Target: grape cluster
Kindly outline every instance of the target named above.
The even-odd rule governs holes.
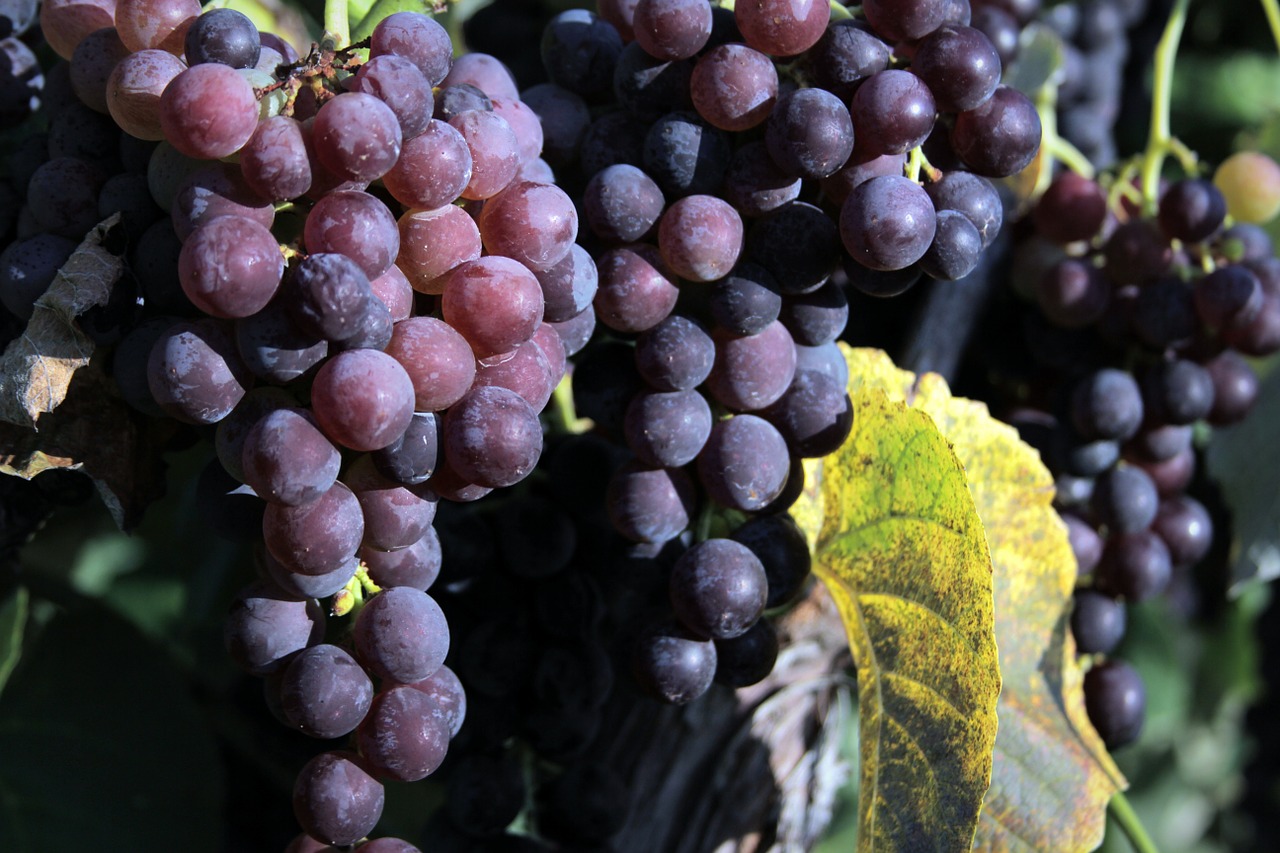
[[[296,816],[311,840],[339,846],[358,844],[374,829],[383,808],[383,780],[420,780],[438,769],[466,714],[462,684],[445,664],[451,633],[444,612],[428,592],[440,571],[443,551],[433,523],[439,500],[470,501],[529,476],[542,453],[541,413],[565,371],[567,354],[553,321],[581,314],[578,289],[595,281],[594,263],[576,244],[577,210],[541,160],[542,127],[501,62],[477,53],[454,60],[450,37],[430,16],[402,12],[380,21],[368,43],[369,59],[322,44],[305,57],[234,10],[149,0],[121,0],[93,5],[50,2],[40,8],[42,33],[62,60],[49,74],[39,107],[49,118],[49,133],[27,136],[7,183],[23,201],[0,262],[0,300],[19,322],[32,316],[36,302],[86,232],[107,216],[120,216],[113,238],[127,248],[128,275],[93,328],[99,346],[112,346],[111,369],[122,397],[144,416],[167,419],[211,440],[217,454],[200,479],[199,493],[213,527],[236,538],[259,537],[256,581],[237,594],[224,630],[234,662],[264,680],[267,704],[284,725],[318,739],[350,738],[350,749],[324,752],[302,768],[293,794]],[[355,611],[349,625],[335,625],[318,600],[332,597],[335,616]],[[360,850],[413,849],[393,839],[375,839]],[[54,91],[55,72],[68,84]]]
[[[1213,520],[1205,505],[1187,492],[1197,469],[1197,424],[1227,425],[1245,418],[1257,395],[1258,381],[1247,359],[1280,351],[1280,263],[1266,234],[1255,222],[1274,216],[1278,201],[1275,163],[1247,152],[1222,163],[1213,179],[1185,177],[1162,186],[1156,208],[1148,215],[1126,199],[1122,183],[1111,197],[1099,182],[1068,171],[1056,177],[1030,214],[1036,235],[1019,247],[1014,274],[1027,305],[1019,319],[1035,365],[1018,378],[1043,405],[1019,410],[1013,418],[1057,475],[1058,501],[1081,574],[1071,625],[1081,654],[1107,656],[1118,645],[1125,632],[1125,605],[1188,586],[1189,572],[1208,552],[1213,541]],[[1085,681],[1086,701],[1094,724],[1111,748],[1136,738],[1144,715],[1143,687],[1135,670],[1113,656],[1091,669]]]
[[[990,178],[1014,174],[1029,163],[1041,139],[1038,114],[1026,96],[1000,84],[1002,61],[992,41],[970,24],[967,3],[866,4],[861,17],[832,16],[829,3],[764,2],[719,8],[703,0],[641,0],[562,12],[544,29],[540,51],[549,80],[521,95],[542,120],[545,158],[574,194],[586,226],[582,238],[597,275],[576,306],[591,302],[597,334],[583,318],[579,334],[564,333],[572,356],[576,411],[632,453],[608,481],[605,503],[615,529],[637,544],[687,546],[670,569],[667,609],[638,630],[631,669],[649,693],[670,702],[689,702],[716,680],[745,685],[769,673],[778,644],[761,613],[794,600],[809,572],[803,538],[785,513],[803,487],[801,460],[833,452],[852,428],[845,364],[835,343],[849,320],[849,287],[878,297],[900,294],[925,275],[949,281],[967,276],[1001,228],[1004,206]]]

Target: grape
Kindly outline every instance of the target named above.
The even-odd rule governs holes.
[[[481,486],[495,488],[512,485],[529,476],[542,450],[542,434],[537,414],[529,404],[515,392],[499,387],[478,387],[468,393],[446,413],[443,423],[443,447],[447,458],[459,475]]]
[[[703,328],[690,319],[679,316],[671,316],[640,335],[636,344],[634,356],[636,368],[648,383],[658,390],[679,391],[695,388],[706,380],[712,369],[716,355],[715,344]]]
[[[153,0],[117,0],[115,12],[115,23],[121,39],[127,48],[133,52],[149,49],[162,49],[177,56],[183,53],[186,34],[201,14],[200,3],[196,0],[167,0],[160,2]],[[193,66],[197,62],[188,57],[188,64]]]
[[[1134,335],[1144,344],[1153,349],[1161,350],[1186,346],[1197,334],[1200,324],[1197,314],[1192,285],[1171,274],[1141,287],[1134,303],[1130,323]]]
[[[380,776],[404,782],[419,781],[434,772],[443,760],[448,746],[449,732],[441,711],[430,697],[411,686],[401,685],[384,690],[376,696],[367,716],[356,733],[361,754]]]
[[[401,127],[402,137],[405,142],[421,134],[432,120],[434,102],[431,87],[419,67],[410,59],[394,55],[382,55],[373,57],[359,68],[355,74],[352,90],[372,95],[387,104],[395,115]]]
[[[566,356],[576,355],[585,347],[590,340],[594,332],[596,321],[594,309],[588,308],[566,320],[562,321],[548,321],[545,325],[554,328],[560,340]]]
[[[716,648],[710,640],[702,640],[682,626],[671,621],[650,627],[637,637],[632,654],[632,671],[637,680],[646,692],[670,704],[685,704],[701,696],[710,686],[716,670]]]
[[[355,262],[370,280],[384,274],[394,263],[400,250],[401,239],[396,220],[383,202],[368,193],[353,191],[340,191],[327,194],[307,214],[304,229],[304,241],[309,252],[339,254]]]
[[[409,375],[415,394],[414,410],[418,412],[444,411],[458,401],[472,385],[476,370],[475,356],[466,341],[455,329],[439,319],[428,317],[413,317],[396,324],[387,352],[401,364]]]
[[[988,100],[976,108],[958,113],[949,138],[956,152],[972,171],[987,177],[1005,177],[1018,173],[1030,163],[1039,147],[1041,136],[1041,123],[1034,104],[1020,91],[1000,84]]]
[[[824,4],[819,0],[759,0],[734,7],[735,19],[746,43],[755,50],[775,56],[792,56],[803,52],[815,44],[825,32],[830,16],[829,4]]]
[[[1245,417],[1256,401],[1259,393],[1259,381],[1257,375],[1245,360],[1228,349],[1205,365],[1214,381],[1214,403],[1208,419],[1212,425],[1225,425],[1237,422]]]
[[[243,452],[246,438],[258,421],[276,410],[295,407],[299,404],[294,395],[282,388],[260,386],[250,390],[227,417],[218,422],[214,432],[214,449],[222,468],[239,482],[244,482]],[[323,487],[331,485],[331,481]]]
[[[262,47],[257,27],[242,13],[230,8],[213,8],[202,14],[192,22],[184,38],[184,55],[189,65],[213,62],[227,65],[233,68],[250,68],[257,65]]]
[[[103,221],[118,211],[121,215],[123,228],[132,242],[138,240],[149,227],[164,216],[151,197],[145,173],[122,173],[113,176],[105,181],[98,197],[98,215]]]
[[[741,262],[727,276],[713,283],[708,306],[716,325],[735,335],[752,335],[760,332],[781,315],[783,302],[772,276],[763,268],[750,262]]]
[[[814,179],[828,177],[840,169],[848,159],[854,148],[855,126],[849,111],[838,97],[822,89],[809,88],[797,90],[780,95],[768,119],[765,134],[766,145],[770,155],[782,171],[791,176]]]
[[[1080,654],[1108,654],[1117,646],[1124,635],[1126,627],[1126,611],[1123,603],[1093,590],[1081,589],[1074,594],[1074,605],[1071,615],[1071,627]]]
[[[1212,409],[1214,392],[1213,380],[1208,371],[1193,362],[1182,360],[1164,362],[1143,374],[1142,387],[1145,413],[1148,419],[1163,424],[1190,424],[1207,416]]]
[[[1224,337],[1227,343],[1243,354],[1262,358],[1280,349],[1280,296],[1266,296],[1258,313],[1246,326],[1233,326],[1226,330]]]
[[[333,253],[316,253],[308,256],[295,266],[286,287],[290,315],[303,332],[330,341],[342,341],[358,332],[364,316],[370,309],[373,296],[367,276],[355,261],[344,255]]]
[[[1137,467],[1127,466],[1116,466],[1098,477],[1092,497],[1092,508],[1098,519],[1113,533],[1134,533],[1148,528],[1155,517],[1159,501],[1156,488],[1150,477]]]
[[[970,274],[977,266],[983,247],[982,237],[978,230],[962,212],[950,210],[937,211],[934,239],[919,261],[920,269],[933,278],[946,281],[956,281]]]
[[[51,234],[37,234],[29,238],[11,243],[0,256],[0,300],[9,311],[22,320],[29,320],[33,314],[35,301],[43,295],[55,278],[59,270],[77,249],[76,241]]]
[[[542,83],[525,90],[521,95],[522,101],[538,116],[543,132],[543,157],[552,165],[558,167],[571,165],[576,161],[582,138],[591,120],[589,108],[581,96],[568,89],[552,83]]]
[[[963,171],[948,171],[939,180],[930,184],[925,188],[937,211],[956,210],[964,214],[975,226],[981,235],[984,247],[990,244],[1000,232],[1003,221],[1003,204],[996,189],[988,179]]]
[[[1214,173],[1213,183],[1223,194],[1231,217],[1240,222],[1263,224],[1273,219],[1280,210],[1280,166],[1267,155],[1252,151],[1241,151],[1231,155],[1218,166]]]
[[[1145,428],[1126,445],[1126,453],[1131,453],[1146,461],[1164,461],[1170,459],[1190,447],[1193,438],[1194,430],[1190,424],[1184,425],[1168,425]]]
[[[662,258],[677,275],[693,281],[711,281],[727,274],[737,260],[742,248],[743,232],[741,218],[729,204],[714,196],[692,195],[677,200],[664,213],[659,224],[658,243]]]
[[[370,41],[370,58],[388,54],[407,58],[416,64],[432,87],[440,86],[450,69],[453,59],[453,45],[447,30],[431,16],[413,12],[396,12],[381,20],[374,29]]]
[[[438,578],[442,564],[441,544],[435,529],[429,527],[419,539],[405,548],[394,551],[385,551],[367,546],[362,547],[359,556],[373,582],[384,588],[402,586],[428,590]]]
[[[471,154],[472,166],[471,178],[461,194],[465,198],[473,200],[486,199],[496,195],[514,179],[520,162],[518,139],[506,120],[492,112],[473,110],[455,116],[447,122],[461,134]]]
[[[632,398],[627,410],[624,427],[627,444],[640,460],[649,466],[675,468],[682,467],[695,459],[705,443],[712,427],[712,413],[704,398],[695,390],[671,392],[644,392]]]
[[[224,642],[233,661],[239,666],[254,675],[265,675],[283,667],[287,659],[296,652],[320,642],[324,633],[325,616],[315,600],[293,601],[271,584],[257,581],[241,590],[233,600],[224,628]]]
[[[422,133],[406,140],[399,159],[383,178],[385,185],[394,198],[409,207],[433,209],[448,205],[460,196],[472,179],[472,159],[471,150],[460,132],[447,123],[432,119]]]
[[[593,301],[599,322],[619,332],[641,332],[654,327],[669,315],[675,306],[679,293],[671,274],[657,249],[645,244],[632,244],[620,248],[609,250],[597,258],[599,285]]]
[[[624,48],[613,71],[613,95],[626,112],[645,123],[644,127],[674,110],[687,110],[694,106],[690,85],[695,62],[689,59],[672,61],[654,58],[636,41]]]
[[[819,458],[835,451],[841,446],[851,430],[853,421],[852,404],[842,385],[827,375],[813,371],[797,371],[792,382],[784,394],[774,403],[760,413],[775,426],[786,441],[792,455],[804,458]]]
[[[290,319],[282,300],[276,299],[257,313],[239,320],[234,324],[237,349],[246,367],[256,376],[268,382],[285,384],[306,374],[328,355],[328,343],[322,338],[302,332]]]
[[[853,117],[852,128],[859,150],[867,154],[888,154],[903,153],[922,144],[933,128],[937,111],[933,97],[927,85],[916,75],[904,70],[889,69],[874,74],[860,85],[852,97],[851,112]]]
[[[256,129],[259,117],[259,105],[252,86],[231,67],[215,63],[188,67],[172,78],[161,94],[159,106],[160,127],[166,140],[186,156],[203,159],[218,159],[233,154],[247,143]],[[126,127],[126,131],[148,138]]]
[[[387,836],[370,840],[356,848],[356,853],[422,853],[421,849],[402,839]]]
[[[148,364],[148,384],[155,402],[172,417],[185,423],[202,424],[215,423],[228,415],[244,395],[251,381],[251,376],[239,357],[232,339],[226,328],[211,319],[175,323],[159,336],[150,354]]]
[[[855,188],[843,205],[840,218],[840,236],[851,257],[861,265],[875,270],[892,271],[905,269],[920,259],[932,243],[936,226],[936,216],[933,204],[924,190],[908,178],[890,175],[873,178]]]
[[[733,688],[749,686],[763,681],[773,670],[779,651],[779,641],[775,630],[768,619],[760,619],[742,635],[731,639],[715,641],[717,662],[715,681]]]
[[[409,374],[392,355],[369,349],[357,349],[336,354],[322,365],[312,385],[312,404],[319,425],[330,439],[345,447],[359,451],[371,451],[387,446],[405,432],[414,412],[415,389]]]
[[[584,135],[580,151],[580,172],[585,175],[591,175],[611,165],[622,163],[638,166],[643,165],[644,142],[649,128],[648,124],[634,117],[627,112],[620,110],[606,113],[595,120],[588,128]]]
[[[1221,227],[1227,212],[1226,202],[1221,192],[1210,181],[1201,179],[1183,179],[1174,183],[1164,192],[1159,201],[1158,222],[1161,229],[1167,237],[1188,242],[1198,242],[1208,239]]]
[[[589,227],[600,239],[613,243],[625,243],[640,240],[654,228],[666,204],[662,192],[656,183],[640,169],[628,164],[615,164],[599,171],[589,180],[583,194],[582,204],[584,217]]]
[[[778,94],[778,75],[771,58],[742,44],[731,43],[716,47],[703,54],[694,67],[688,84],[693,106],[700,116],[715,127],[728,131],[742,131],[757,126],[770,115]]]
[[[617,471],[609,482],[606,501],[609,517],[617,531],[627,538],[637,542],[662,543],[674,538],[689,526],[695,507],[695,493],[693,483],[682,469],[647,467],[637,461],[632,461]]]
[[[670,598],[678,619],[693,632],[716,639],[729,639],[745,633],[759,618],[763,611],[767,595],[767,581],[763,565],[747,547],[731,539],[708,539],[693,546],[677,560],[672,570],[669,583]]]
[[[374,294],[388,309],[392,322],[396,323],[408,318],[414,311],[414,291],[408,279],[398,266],[391,264],[384,273],[370,280],[370,287]]]
[[[766,143],[761,139],[742,144],[732,155],[724,176],[722,194],[743,216],[752,217],[762,216],[794,200],[799,196],[802,186],[801,179],[784,173],[769,154]]]
[[[338,646],[323,644],[305,649],[292,659],[284,671],[280,686],[282,709],[292,725],[311,737],[330,739],[344,736],[355,730],[369,709],[374,694],[372,682],[353,657]]]
[[[299,773],[293,792],[293,804],[295,816],[309,836],[338,846],[354,844],[373,830],[382,814],[385,796],[383,786],[372,776],[363,760],[349,752],[325,752],[310,760]]]
[[[193,304],[212,316],[225,318],[248,317],[264,308],[275,294],[284,270],[284,263],[277,242],[269,230],[257,222],[241,216],[220,216],[196,228],[184,243],[179,259],[179,276],[184,291]]]
[[[508,258],[490,255],[458,265],[448,277],[441,300],[442,317],[467,340],[478,359],[483,359],[511,352],[518,344],[530,338],[542,319],[543,305],[541,288],[535,276],[521,264]]]
[[[80,101],[98,113],[108,113],[106,97],[107,81],[116,64],[130,54],[114,28],[107,27],[90,33],[76,46],[71,60],[70,71],[71,85]],[[19,77],[14,68],[7,71],[12,82],[16,82]],[[38,71],[32,56],[33,64]]]
[[[548,270],[567,255],[577,235],[577,213],[568,195],[557,186],[518,180],[487,201],[479,218],[479,225],[482,241],[487,251],[514,259],[536,272]]]
[[[1038,282],[1036,297],[1042,313],[1051,323],[1064,328],[1075,329],[1089,326],[1101,319],[1110,303],[1111,289],[1100,270],[1086,260],[1066,257],[1048,268]]]
[[[61,58],[69,60],[73,58],[75,47],[93,31],[114,26],[115,0],[46,0],[40,4],[39,17],[40,29],[46,41]]]
[[[250,220],[269,230],[274,222],[274,211],[270,202],[254,193],[243,179],[238,169],[223,163],[216,163],[197,169],[188,174],[178,186],[173,198],[170,211],[173,226],[180,239],[185,241],[196,227],[222,216],[236,216]],[[145,182],[145,177],[134,176]],[[147,201],[152,202],[148,193]]]
[[[765,571],[768,591],[765,607],[769,609],[784,605],[796,597],[811,573],[811,558],[806,537],[788,514],[763,515],[752,519],[735,530],[731,538],[747,547],[760,561]]]
[[[529,180],[536,180],[536,176],[544,167],[548,173],[546,183],[554,183],[554,174],[546,163],[540,159],[544,141],[542,125],[537,114],[522,101],[502,98],[492,98],[493,112],[507,121],[516,135],[520,165],[517,176]]]
[[[436,295],[443,293],[450,273],[466,262],[479,259],[482,251],[481,237],[476,223],[462,208],[452,204],[446,204],[439,208],[431,210],[410,210],[400,217],[398,224],[400,235],[400,251],[397,262],[416,291]]]
[[[1169,550],[1171,562],[1175,568],[1186,568],[1194,565],[1206,556],[1213,543],[1213,523],[1208,511],[1201,503],[1186,495],[1179,495],[1162,501],[1151,528],[1165,543]]]
[[[1094,527],[1072,513],[1063,513],[1062,517],[1067,528],[1068,540],[1077,563],[1078,575],[1083,576],[1091,574],[1097,566],[1101,558],[1103,550],[1103,541]]]
[[[441,88],[435,98],[433,118],[448,123],[456,116],[471,110],[492,111],[493,107],[491,99],[480,89],[466,82]]]
[[[1137,383],[1130,374],[1114,369],[1103,369],[1082,380],[1073,393],[1071,404],[1071,417],[1076,430],[1085,438],[1127,439],[1136,433],[1143,420],[1144,412],[1141,393]]]
[[[1085,674],[1084,684],[1085,704],[1091,722],[1109,751],[1114,750],[1136,740],[1141,731],[1145,715],[1146,703],[1145,689],[1141,678],[1134,669],[1122,661],[1111,659],[1097,664]]]
[[[836,173],[820,182],[824,194],[833,204],[842,205],[854,188],[872,178],[882,175],[902,175],[906,162],[906,156],[902,154],[886,154],[867,157],[855,151],[849,161]],[[931,191],[932,184],[926,190]]]
[[[634,9],[638,0],[597,0],[597,6],[599,17],[611,24],[618,32],[622,40],[629,41],[634,39],[633,27]]]
[[[503,361],[490,364],[481,363],[477,366],[474,387],[501,387],[515,392],[537,412],[542,412],[561,376],[555,375],[543,348],[532,339],[518,345],[510,357]],[[563,351],[562,345],[556,339],[555,346]],[[547,328],[545,324],[538,329]]]
[[[428,695],[442,712],[450,737],[456,736],[461,728],[466,716],[466,695],[461,682],[453,671],[447,666],[442,665],[434,675],[422,680],[408,685]]]
[[[333,485],[318,499],[297,507],[275,504],[269,504],[263,522],[263,536],[270,554],[290,571],[313,576],[326,574],[344,567],[358,547],[363,534],[363,519],[358,501],[346,486],[339,482]]]
[[[1073,171],[1065,171],[1054,179],[1039,200],[1032,214],[1037,231],[1046,238],[1062,244],[1089,239],[1100,232],[1106,217],[1107,209],[1106,193],[1096,181],[1083,177]]]
[[[833,378],[842,388],[848,385],[848,367],[843,354],[838,346],[834,342],[815,347],[796,345],[797,359],[797,372],[804,370],[813,370]]]
[[[762,509],[780,495],[788,479],[790,460],[786,442],[776,428],[763,419],[752,415],[739,415],[716,423],[697,462],[698,475],[709,496],[717,503],[729,508],[750,511]]]
[[[98,209],[97,198],[106,176],[95,166],[82,160],[69,157],[59,157],[47,161],[35,170],[27,186],[27,208],[34,223],[42,230],[70,239],[78,240],[98,222]]]
[[[354,577],[360,563],[354,555],[339,567],[331,572],[314,576],[297,573],[280,563],[264,549],[261,558],[266,570],[267,576],[285,592],[292,597],[299,600],[328,597],[337,593],[346,587]],[[265,510],[265,505],[260,499],[256,499],[259,508],[254,538],[260,537],[262,516]]]
[[[816,44],[805,54],[801,61],[804,69],[817,85],[835,94],[847,102],[864,80],[888,67],[891,53],[889,46],[868,31],[863,22],[851,19],[831,22]]]
[[[370,456],[365,455],[354,461],[343,475],[343,481],[354,493],[360,504],[364,521],[363,547],[385,551],[394,551],[409,547],[420,540],[429,531],[436,512],[436,496],[422,487],[410,488],[382,476]]]
[[[912,71],[920,76],[935,97],[939,110],[943,112],[959,112],[977,107],[990,97],[1000,80],[1002,68],[999,53],[986,35],[979,30],[966,26],[945,26],[936,30],[920,44],[913,59]]]
[[[1230,330],[1246,326],[1257,316],[1263,306],[1263,295],[1260,283],[1254,274],[1241,265],[1230,265],[1217,268],[1196,282],[1192,291],[1196,312],[1203,324],[1211,330]]]
[[[371,181],[383,176],[395,165],[400,155],[403,137],[396,114],[382,101],[370,94],[356,91],[342,93],[325,102],[316,114],[311,134],[316,156],[325,167],[344,180]]]
[[[271,411],[257,421],[244,437],[242,455],[243,480],[263,499],[292,506],[300,506],[318,499],[334,485],[341,463],[340,454],[300,409],[281,408]]]
[[[746,258],[765,268],[772,276],[779,291],[785,295],[807,293],[819,288],[838,267],[841,255],[839,228],[829,217],[812,204],[797,201],[783,204],[757,221],[749,232]]]
[[[609,22],[586,10],[570,9],[557,14],[543,30],[540,46],[540,54],[545,68],[553,83],[584,97],[600,94],[608,90],[614,67],[623,48],[622,38]],[[631,9],[636,3],[631,0]]]
[[[712,126],[692,112],[673,112],[662,117],[652,124],[644,138],[643,157],[644,169],[656,182],[667,197],[680,197],[692,194],[714,194],[722,180],[730,153],[730,144],[726,133]]]
[[[795,368],[795,349],[791,337],[781,322],[775,321],[757,335],[735,337],[717,329],[713,336],[716,343],[716,357],[714,366],[707,380],[707,388],[716,400],[729,408],[739,411],[750,411],[764,408],[780,398],[792,381]]]
[[[402,683],[416,682],[429,677],[440,668],[449,649],[449,630],[443,611],[426,592],[408,587],[390,587],[368,600],[357,616],[353,632],[353,638],[358,655],[362,662],[378,676]]]
[[[711,5],[703,0],[638,0],[634,8],[632,26],[636,41],[649,54],[662,60],[678,60],[692,57],[702,49],[711,35],[712,21]]]
[[[503,98],[518,99],[518,89],[512,73],[503,62],[491,55],[478,52],[469,52],[456,58],[451,69],[441,85],[446,86],[461,83],[469,83],[479,88],[492,98]]]
[[[863,4],[863,12],[873,29],[884,38],[895,41],[912,41],[920,39],[930,34],[945,22],[946,4],[932,0],[869,0]]]
[[[544,305],[544,322],[563,322],[590,308],[598,287],[598,271],[594,261],[586,250],[575,243],[563,258],[547,270],[535,272],[543,293]]]
[[[1141,602],[1163,592],[1169,584],[1172,568],[1169,550],[1160,537],[1149,529],[1112,536],[1107,540],[1102,557],[1095,574],[1096,583],[1100,591],[1134,602]]]
[[[1172,251],[1167,239],[1148,220],[1133,220],[1117,227],[1105,245],[1106,273],[1114,281],[1120,284],[1134,283],[1141,284],[1155,278],[1167,270],[1172,260]]]

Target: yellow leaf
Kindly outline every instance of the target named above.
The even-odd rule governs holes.
[[[858,673],[861,726],[861,796],[859,806],[859,846],[861,850],[964,851],[971,846],[982,798],[990,780],[1000,679],[995,645],[990,554],[960,463],[928,416],[874,389],[854,395],[854,429],[843,447],[827,461],[822,486],[824,511],[815,554],[818,570],[842,614]]]
[[[875,387],[928,413],[951,443],[962,464],[989,542],[993,566],[996,634],[1003,687],[998,706],[999,726],[990,788],[985,799],[973,848],[984,851],[1088,851],[1101,843],[1107,801],[1127,785],[1089,722],[1083,707],[1082,674],[1067,626],[1068,606],[1077,571],[1063,525],[1052,508],[1053,482],[1034,450],[1020,441],[1014,429],[993,419],[982,403],[952,397],[943,379],[930,373],[918,378],[897,368],[881,351],[845,349],[850,368],[850,392]],[[797,518],[811,533],[815,491],[811,488]],[[828,472],[807,470],[809,484]]]

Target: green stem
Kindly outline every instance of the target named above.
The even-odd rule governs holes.
[[[1261,4],[1268,21],[1273,37],[1278,49],[1280,49],[1280,4],[1275,0],[1261,0]]]
[[[714,513],[714,508],[713,503],[709,500],[704,500],[701,507],[695,531],[695,542],[703,542],[710,538],[711,529]]]
[[[906,166],[906,177],[915,182],[919,182],[920,178],[920,173],[926,161],[921,146],[918,146],[910,150]]]
[[[1093,179],[1096,174],[1095,168],[1088,158],[1066,139],[1056,134],[1046,141],[1049,151],[1055,160],[1059,161],[1084,178]]]
[[[324,17],[324,40],[333,42],[334,49],[345,47],[350,44],[350,27],[348,13],[348,0],[325,0]]]
[[[1108,807],[1112,817],[1120,827],[1137,853],[1159,853],[1158,849],[1125,796],[1118,792],[1111,799]]]
[[[1170,129],[1170,106],[1175,58],[1182,32],[1184,28],[1189,0],[1176,0],[1155,52],[1151,119],[1148,141],[1141,168],[1141,181],[1145,207],[1148,213],[1154,213],[1158,202],[1159,182],[1164,159],[1170,153],[1172,146],[1172,137]]]

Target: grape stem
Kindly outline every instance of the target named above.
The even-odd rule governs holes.
[[[1141,821],[1123,793],[1117,792],[1110,801],[1108,808],[1112,817],[1120,827],[1137,853],[1159,853],[1158,848],[1148,834]]]
[[[1196,170],[1196,155],[1173,138],[1170,129],[1170,106],[1175,58],[1185,22],[1189,0],[1175,0],[1163,33],[1157,45],[1154,60],[1154,78],[1152,98],[1152,110],[1148,141],[1141,164],[1141,182],[1144,205],[1147,213],[1154,214],[1158,204],[1159,182],[1165,158],[1171,154],[1177,157],[1188,172],[1194,174]]]
[[[553,419],[560,431],[572,434],[580,434],[589,430],[593,424],[589,419],[577,417],[573,399],[572,380],[570,375],[566,374],[554,389],[552,397],[552,406],[548,413]]]
[[[920,184],[920,175],[922,171],[931,182],[935,182],[941,179],[942,175],[941,171],[934,167],[929,162],[923,151],[922,146],[917,146],[909,151],[906,167],[906,177]]]
[[[324,15],[324,40],[332,43],[333,50],[348,46],[350,42],[350,27],[348,15],[348,0],[325,0]]]
[[[1275,42],[1280,50],[1280,4],[1275,0],[1260,0]]]
[[[847,20],[852,19],[853,16],[849,9],[836,0],[830,0],[830,20],[833,21]]]

